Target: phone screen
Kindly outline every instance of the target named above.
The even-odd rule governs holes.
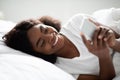
[[[81,28],[81,32],[85,35],[87,39],[91,40],[93,34],[96,28],[96,25],[88,20],[86,17],[84,20]]]

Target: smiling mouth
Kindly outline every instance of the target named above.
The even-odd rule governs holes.
[[[54,38],[53,42],[54,41],[52,45],[53,48],[57,43],[58,41],[58,37],[56,33],[53,33]]]
[[[58,38],[59,37],[55,36],[55,41],[53,45],[54,46],[57,44]]]

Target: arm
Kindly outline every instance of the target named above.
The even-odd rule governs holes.
[[[90,42],[92,42],[87,40],[86,40],[85,36],[82,34],[81,34],[83,41],[90,52],[97,56],[99,58],[100,72],[98,76],[80,76],[82,77],[79,76],[78,80],[83,80],[82,78],[85,77],[85,78],[88,77],[92,77],[86,80],[91,80],[91,79],[94,80],[112,80],[112,79],[115,75],[115,71],[113,65],[110,54],[109,53],[109,49],[106,42],[102,39],[104,38],[99,38],[101,39],[98,38],[99,34],[104,32],[105,31],[100,29],[102,28],[100,28],[96,30],[93,36],[93,42],[92,46]],[[84,79],[85,80],[87,79]]]
[[[100,73],[98,74],[101,74],[97,76],[95,75],[82,75],[84,74],[79,75],[78,79],[76,80],[113,80],[111,79],[115,76],[115,72],[113,66],[111,57],[107,56],[105,57],[107,58],[99,58],[100,68]],[[108,66],[109,66],[109,67],[108,68]],[[109,74],[110,73],[112,74]]]

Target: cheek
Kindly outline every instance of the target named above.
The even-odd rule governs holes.
[[[53,50],[50,45],[46,45],[44,49],[43,48],[43,53],[48,54],[54,53],[53,52]]]
[[[33,50],[37,52],[45,54],[49,54],[52,53],[52,50],[50,46],[46,46],[42,48],[34,48]]]

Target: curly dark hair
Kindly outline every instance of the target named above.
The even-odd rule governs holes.
[[[28,54],[41,58],[49,62],[54,63],[56,62],[57,56],[53,55],[55,54],[49,55],[45,55],[41,53],[41,54],[33,50],[33,48],[29,40],[27,35],[27,31],[34,26],[38,24],[42,23],[46,25],[52,26],[53,27],[58,31],[60,30],[61,26],[60,21],[52,18],[53,17],[48,16],[44,16],[38,19],[32,19],[24,20],[17,24],[13,29],[3,36],[4,41],[6,45],[14,49],[19,50]]]

